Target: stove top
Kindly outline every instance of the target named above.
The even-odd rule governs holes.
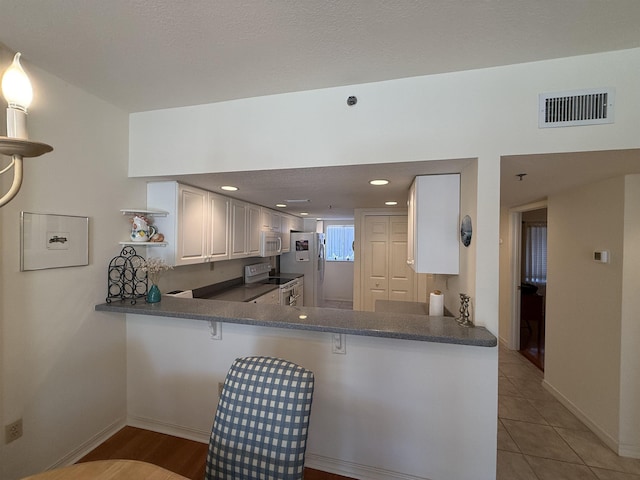
[[[271,277],[270,277],[269,278],[263,281],[263,283],[278,285],[283,285],[290,282],[294,280],[294,278]]]

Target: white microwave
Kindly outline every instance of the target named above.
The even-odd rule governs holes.
[[[260,237],[260,257],[268,257],[282,254],[282,237],[280,233],[267,231],[262,231]]]

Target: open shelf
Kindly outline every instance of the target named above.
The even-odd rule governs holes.
[[[130,215],[141,214],[147,216],[167,216],[169,212],[160,210],[135,209],[131,208],[128,208],[120,210],[123,215]],[[143,243],[142,241],[138,243]]]
[[[164,247],[168,245],[168,243],[166,242],[140,242],[126,241],[122,241],[118,243],[121,245],[134,246],[149,246]]]

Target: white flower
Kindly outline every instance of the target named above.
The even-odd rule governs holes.
[[[155,257],[150,257],[143,262],[140,267],[140,271],[147,273],[148,278],[151,280],[152,284],[157,284],[157,283],[162,272],[169,270],[174,268],[167,264],[163,259]]]

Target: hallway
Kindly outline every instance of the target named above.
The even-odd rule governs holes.
[[[498,480],[640,480],[640,460],[618,456],[598,439],[591,431],[551,395],[541,384],[543,373],[517,352],[500,345],[499,352],[498,439]]]

